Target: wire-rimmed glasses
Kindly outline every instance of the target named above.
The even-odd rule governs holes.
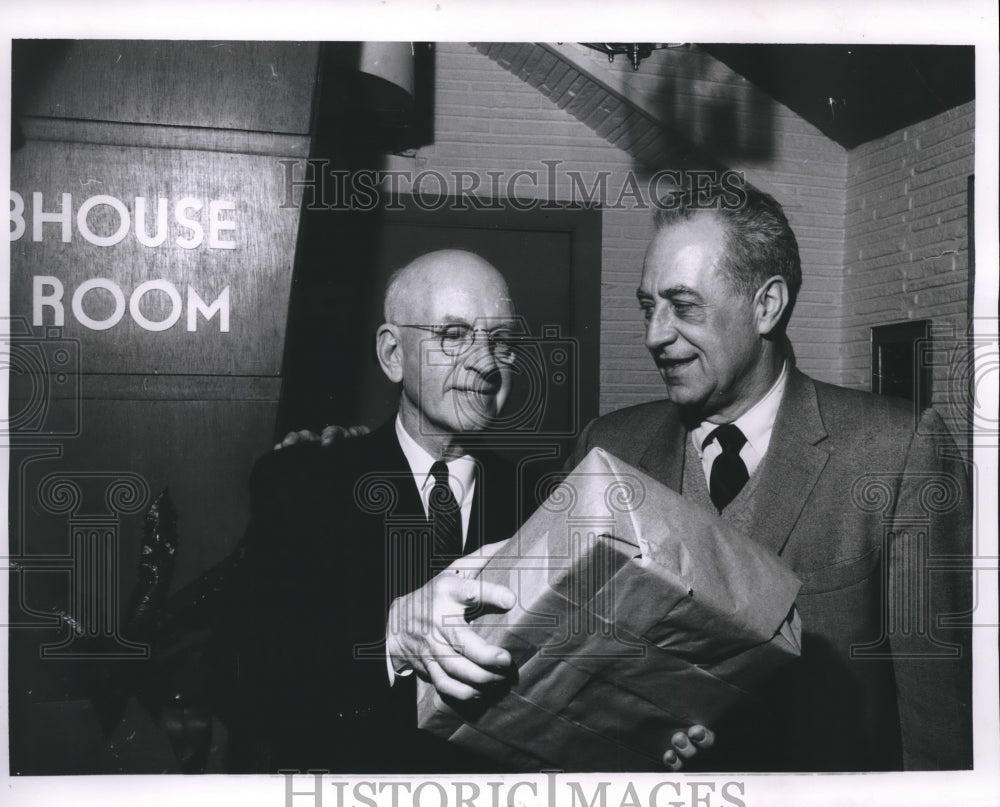
[[[407,323],[393,323],[398,327],[414,328],[430,332],[438,338],[442,353],[450,357],[456,357],[462,355],[474,345],[477,333],[484,334],[491,354],[497,362],[504,364],[513,364],[515,357],[513,341],[515,335],[509,327],[500,327],[492,329],[478,328],[465,323],[451,323],[434,325]]]

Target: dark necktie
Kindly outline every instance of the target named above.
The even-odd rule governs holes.
[[[703,449],[714,439],[718,441],[723,451],[713,462],[710,478],[710,498],[720,513],[739,493],[748,480],[748,472],[739,452],[746,442],[746,438],[739,428],[732,424],[724,424],[715,429],[703,443]]]
[[[435,558],[452,559],[462,555],[462,525],[460,508],[449,486],[449,472],[445,462],[437,461],[432,466],[430,472],[435,481],[428,500],[428,509],[433,531],[433,554]]]

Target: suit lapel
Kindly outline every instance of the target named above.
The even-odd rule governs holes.
[[[469,517],[469,521],[462,554],[468,554],[476,550],[482,545],[483,539],[482,535],[483,523],[484,479],[485,475],[481,459],[477,457],[474,474],[474,480],[473,499]]]
[[[355,503],[369,499],[383,506],[368,510],[367,521],[373,540],[370,550],[376,554],[382,567],[379,571],[386,583],[386,608],[393,599],[422,586],[432,576],[430,526],[427,521],[419,491],[397,437],[394,417],[374,431],[367,439],[368,443],[363,447],[365,467],[364,483],[370,486],[368,494],[355,490]],[[389,489],[394,495],[386,496]]]
[[[424,516],[424,510],[419,491],[406,458],[399,444],[395,429],[394,417],[371,433],[368,459],[370,475],[391,486],[396,493],[396,500],[391,510],[384,515],[399,517]]]
[[[475,484],[468,528],[463,554],[475,551],[485,544],[510,537],[521,523],[517,518],[518,501],[515,468],[496,455],[488,451],[472,451],[475,462]]]
[[[750,533],[757,542],[780,554],[784,548],[807,500],[829,458],[829,452],[819,444],[828,437],[818,407],[814,383],[808,377],[794,368],[789,371],[785,392],[776,418],[768,451],[761,468],[762,476],[758,489]]]
[[[395,420],[391,419],[373,432],[370,436],[372,467],[374,475],[384,474],[383,480],[392,486],[396,493],[396,500],[392,510],[383,515],[395,518],[417,518],[427,521],[419,491],[395,431]],[[507,483],[497,463],[485,454],[472,453],[475,460],[475,485],[467,535],[463,552],[467,554],[479,548],[485,541],[498,539],[485,520],[488,515],[485,504],[488,498],[493,501],[506,501],[502,495],[508,491],[501,486]],[[498,537],[509,537],[505,534]]]
[[[685,452],[684,443],[687,433],[679,418],[676,416],[664,418],[654,433],[648,447],[640,460],[640,467],[655,479],[674,491],[680,492],[682,484]]]

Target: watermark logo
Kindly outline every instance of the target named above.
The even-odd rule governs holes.
[[[81,423],[80,357],[80,343],[78,339],[66,338],[59,327],[31,328],[25,318],[17,317],[4,321],[0,347],[0,359],[9,371],[10,387],[10,407],[8,417],[0,421],[0,440],[5,443],[13,440],[19,442],[79,436]]]
[[[399,196],[409,195],[418,209],[427,211],[454,210],[558,210],[568,205],[597,206],[612,210],[670,210],[682,204],[676,191],[684,191],[689,207],[738,209],[746,202],[745,178],[741,171],[663,169],[647,174],[606,170],[587,171],[565,168],[563,160],[541,160],[537,166],[479,172],[464,170],[372,170],[350,171],[332,168],[329,158],[279,160],[283,175],[284,197],[279,207],[313,210],[405,210]]]
[[[635,780],[625,776],[610,780],[600,776],[576,777],[553,771],[530,777],[481,778],[476,780],[455,778],[439,781],[421,778],[364,779],[349,781],[329,776],[327,771],[313,770],[304,772],[286,769],[278,772],[284,777],[284,800],[281,807],[352,807],[386,805],[394,807],[521,807],[526,804],[541,807],[625,807],[629,805],[647,805],[651,807],[749,807],[747,782],[739,779],[717,780],[690,778],[680,780],[645,777]]]
[[[859,477],[852,487],[851,496],[854,506],[863,511],[880,515],[882,521],[881,560],[882,618],[881,635],[872,642],[852,645],[850,653],[853,659],[936,658],[956,658],[962,655],[962,645],[944,641],[935,635],[935,629],[962,615],[936,613],[935,608],[940,607],[932,598],[934,575],[970,575],[972,558],[937,554],[932,550],[936,540],[948,537],[934,534],[943,528],[960,529],[964,527],[942,522],[941,518],[968,506],[962,480],[943,472],[911,473],[901,480],[894,474],[872,473]]]

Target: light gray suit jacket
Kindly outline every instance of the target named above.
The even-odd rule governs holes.
[[[749,537],[778,554],[804,582],[797,602],[803,625],[802,656],[777,675],[761,693],[761,702],[718,727],[717,748],[702,755],[705,768],[717,770],[831,770],[954,769],[971,767],[971,632],[967,627],[971,605],[971,497],[967,471],[939,415],[928,409],[914,429],[914,410],[904,402],[821,383],[791,370],[757,488]],[[579,438],[574,462],[596,445],[604,448],[675,490],[681,491],[687,431],[675,406],[663,400],[618,411],[593,421]]]

